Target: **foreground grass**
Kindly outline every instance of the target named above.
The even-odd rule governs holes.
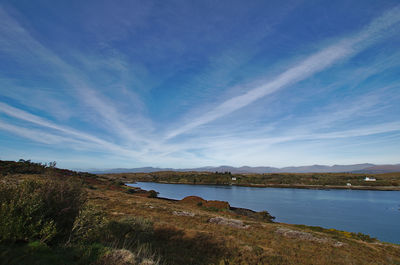
[[[379,242],[356,234],[336,230],[259,221],[242,216],[238,216],[228,211],[208,211],[199,206],[151,198],[108,190],[93,190],[90,195],[93,201],[115,216],[135,215],[144,216],[154,222],[157,238],[155,247],[169,264],[400,264],[400,246],[392,244]],[[244,229],[216,224],[207,221],[214,216],[219,216],[241,220],[250,227]],[[276,231],[281,228],[303,232],[313,236],[312,240],[299,237],[288,237]],[[194,216],[175,216],[173,212],[187,212],[194,213]],[[344,245],[337,247],[333,244],[339,241]],[[325,239],[319,241],[315,239]]]
[[[12,184],[19,189],[24,182],[72,181],[71,186],[60,185],[44,186],[73,191],[80,190],[83,200],[77,200],[75,204],[79,211],[70,211],[74,216],[69,223],[52,226],[53,214],[61,211],[49,212],[43,211],[43,224],[56,229],[44,230],[42,226],[33,226],[34,230],[47,231],[51,237],[44,233],[28,233],[15,236],[16,229],[6,230],[10,233],[1,232],[2,239],[0,243],[0,264],[147,264],[196,264],[200,265],[213,264],[219,265],[226,264],[400,264],[400,245],[379,242],[364,235],[328,229],[271,222],[256,215],[246,215],[244,211],[232,211],[224,203],[212,202],[203,202],[199,205],[198,200],[174,201],[151,198],[155,194],[124,186],[119,180],[111,177],[58,171],[53,168],[36,173],[18,169],[18,173],[14,172],[8,166],[7,173],[0,177],[0,181],[5,189]],[[224,218],[227,222],[209,222],[215,217]],[[47,188],[29,190],[36,195]],[[23,202],[16,205],[28,205],[31,200],[27,201],[20,197]],[[56,205],[63,205],[63,200],[55,198]],[[8,209],[11,204],[3,201],[2,205]],[[10,218],[18,218],[19,212],[14,215],[9,213]],[[30,196],[40,201],[41,196]],[[8,223],[4,223],[2,228],[9,227]],[[235,220],[231,226],[229,220]]]

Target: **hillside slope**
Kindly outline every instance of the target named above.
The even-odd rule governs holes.
[[[123,264],[197,264],[201,265],[212,264],[369,264],[400,264],[400,245],[379,242],[365,235],[322,228],[271,222],[266,212],[258,214],[250,211],[231,208],[226,202],[207,202],[197,198],[177,201],[154,198],[156,193],[127,187],[118,179],[45,167],[41,173],[24,172],[20,169],[18,173],[6,171],[1,166],[0,173],[2,183],[20,182],[25,179],[60,179],[73,178],[81,184],[87,195],[87,203],[99,209],[122,232],[124,221],[128,218],[139,218],[146,220],[146,229],[152,229],[141,238],[146,249],[156,255],[146,263],[119,263]],[[24,263],[16,261],[21,257],[20,245],[13,245],[19,254],[11,255],[10,247],[0,247],[0,262],[6,258],[9,264],[41,264],[36,262]],[[109,253],[116,253],[106,241],[102,241],[108,252],[99,255],[91,264],[119,264],[106,262],[111,257]],[[52,254],[63,260],[66,256],[49,245]],[[81,264],[73,258],[69,262],[60,264]],[[23,252],[26,258],[30,256],[37,252]],[[143,227],[143,220],[135,227]],[[100,233],[108,233],[106,229],[102,229]],[[27,167],[27,163],[19,165]],[[116,239],[121,241],[123,236]],[[123,245],[129,249],[129,245]]]

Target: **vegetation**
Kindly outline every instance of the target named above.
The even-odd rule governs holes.
[[[27,242],[31,242],[37,240],[41,242],[48,242],[66,240],[70,234],[74,222],[85,201],[85,196],[80,184],[69,181],[41,181],[27,180],[20,183],[0,183],[0,217],[0,242],[4,243]]]
[[[340,173],[277,173],[255,174],[232,174],[229,172],[222,173],[216,172],[176,172],[166,171],[168,172],[106,174],[104,176],[113,179],[117,179],[126,181],[145,181],[190,184],[206,184],[229,185],[258,186],[290,187],[307,188],[325,188],[354,188],[383,189],[400,190],[400,173],[370,174]],[[365,177],[375,178],[377,181],[365,181]],[[347,186],[348,182],[352,186]],[[232,180],[233,176],[236,179]]]
[[[168,200],[156,198],[149,192],[121,185],[122,178],[109,177],[58,169],[54,167],[31,165],[27,162],[0,161],[0,260],[0,264],[93,264],[97,265],[114,264],[172,264],[224,265],[231,264],[400,264],[400,246],[393,244],[383,243],[364,235],[324,228],[285,224],[272,222],[273,218],[266,212],[257,213],[250,210],[230,207],[226,202],[207,201],[195,196],[181,201]],[[285,236],[286,231],[291,231],[291,237]],[[41,169],[33,172],[33,168]]]
[[[156,198],[158,196],[158,192],[154,191],[155,190],[150,190],[149,193],[148,197],[151,198]]]
[[[87,192],[79,174],[72,172],[61,177],[48,178],[50,177],[28,175],[34,173],[48,174],[48,170],[59,170],[52,167],[28,161],[11,162],[7,161],[1,169],[2,177],[0,184],[0,264],[121,264],[120,261],[125,259],[129,264],[142,264],[143,260],[150,264],[158,264],[158,260],[146,244],[153,232],[152,222],[139,217],[128,217],[117,220],[109,218],[100,208],[96,208],[87,201]],[[12,173],[26,174],[17,180]],[[115,255],[116,251],[121,249],[125,251]],[[65,171],[61,170],[56,176]]]
[[[343,236],[347,238],[350,238],[360,240],[367,242],[375,242],[378,240],[375,238],[371,237],[368,235],[361,233],[354,233],[352,232],[342,231],[334,229],[327,229],[317,226],[296,225],[297,227],[307,229],[314,231],[328,233],[334,236],[334,238],[339,238]]]

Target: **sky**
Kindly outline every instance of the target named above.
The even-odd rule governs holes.
[[[239,1],[233,0],[211,1],[131,1],[78,0],[58,1],[2,0],[0,4],[0,160],[30,159],[39,162],[57,161],[59,167],[81,169],[155,166],[181,168],[224,165],[239,166],[294,166],[318,164],[351,164],[360,163],[391,164],[400,163],[400,8],[398,0],[278,1]]]

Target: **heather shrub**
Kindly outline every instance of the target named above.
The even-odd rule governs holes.
[[[79,212],[79,214],[75,220],[71,231],[70,242],[91,243],[95,242],[99,240],[100,236],[103,232],[102,231],[108,222],[103,212],[99,209],[91,205],[85,204]]]
[[[156,198],[158,196],[158,192],[154,191],[155,190],[150,190],[149,193],[148,197],[151,198]]]
[[[28,242],[32,241],[51,242],[66,240],[70,234],[74,222],[85,200],[85,195],[79,184],[69,181],[36,181],[28,180],[18,183],[0,184],[0,225],[0,243]]]

